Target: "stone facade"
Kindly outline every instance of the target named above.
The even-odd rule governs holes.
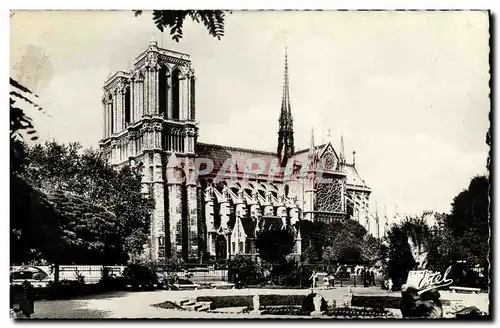
[[[345,159],[342,140],[339,154],[330,142],[316,146],[312,137],[310,147],[296,152],[293,143],[293,122],[289,96],[288,67],[286,63],[277,153],[198,143],[198,128],[195,119],[195,76],[189,55],[162,49],[153,41],[138,58],[129,72],[117,72],[105,82],[103,99],[103,138],[100,142],[101,149],[113,166],[131,165],[140,169],[142,173],[143,192],[154,199],[155,207],[151,217],[151,236],[146,252],[153,263],[169,258],[180,258],[190,261],[198,261],[210,259],[223,260],[237,254],[257,256],[254,242],[256,234],[264,229],[288,229],[295,234],[296,245],[294,255],[301,257],[301,235],[297,225],[298,220],[334,220],[355,219],[366,227],[373,223],[369,213],[368,199],[371,191],[360,177],[354,163],[348,164]],[[196,159],[210,159],[214,168],[202,175]],[[249,174],[248,165],[256,159],[265,165],[261,172]]]

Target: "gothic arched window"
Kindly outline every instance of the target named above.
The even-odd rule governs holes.
[[[172,119],[177,120],[180,118],[180,71],[176,68],[172,73]]]
[[[167,96],[168,88],[167,78],[168,72],[167,68],[164,66],[162,66],[159,71],[158,89],[159,111],[159,115],[164,117],[166,112],[167,114],[167,106],[168,100]]]
[[[190,107],[191,111],[190,118],[191,120],[195,120],[195,79],[193,75],[190,80]]]
[[[130,123],[131,119],[131,97],[130,88],[127,87],[125,91],[125,125],[127,125]]]
[[[114,124],[114,109],[113,98],[111,94],[109,94],[108,100],[110,104],[110,118],[109,116],[110,124],[110,132],[112,135],[115,131],[113,130],[115,129]]]

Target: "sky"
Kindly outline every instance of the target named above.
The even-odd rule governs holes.
[[[190,54],[197,80],[196,105],[200,131],[199,141],[248,148],[276,151],[278,123],[282,92],[285,46],[288,50],[291,107],[294,119],[295,147],[300,150],[309,146],[312,126],[317,144],[329,140],[326,132],[330,129],[331,141],[337,148],[343,135],[348,162],[356,150],[356,168],[373,191],[372,199],[383,212],[417,213],[427,210],[448,212],[453,198],[468,185],[473,176],[486,173],[487,146],[484,138],[489,125],[489,25],[486,12],[235,12],[227,16],[224,37],[220,40],[211,37],[203,26],[187,21],[184,27],[184,38],[178,43],[156,30],[149,11],[138,17],[128,11],[15,12],[10,19],[10,74],[38,94],[46,113],[31,113],[42,140],[53,139],[63,142],[79,141],[84,147],[96,147],[102,135],[102,88],[106,77],[118,70],[128,70],[134,58],[142,52],[154,37],[162,47]]]

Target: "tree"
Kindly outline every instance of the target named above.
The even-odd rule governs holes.
[[[153,207],[152,200],[146,198],[141,192],[141,179],[139,173],[127,167],[117,171],[110,166],[99,152],[91,149],[83,151],[78,143],[65,145],[47,141],[44,145],[37,145],[28,149],[26,161],[30,164],[22,175],[25,180],[48,196],[49,202],[66,221],[62,225],[64,232],[62,237],[73,235],[80,239],[74,243],[71,238],[63,239],[65,247],[69,249],[68,253],[74,253],[73,262],[103,261],[107,264],[126,263],[128,254],[137,255],[141,253],[149,232],[149,216]],[[100,249],[102,256],[98,256],[83,250],[85,248],[92,250]]]
[[[30,106],[38,110],[42,110],[42,107],[37,104],[38,97],[30,90],[22,85],[14,79],[10,78],[10,136],[11,142],[16,141],[23,141],[23,133],[25,132],[29,135],[31,140],[35,140],[38,138],[31,118],[26,115],[25,110],[21,107]]]
[[[168,28],[173,40],[179,42],[183,35],[183,25],[186,18],[191,18],[194,22],[203,24],[211,36],[215,37],[219,40],[224,35],[225,11],[219,10],[152,10],[152,16],[155,26],[162,32]],[[142,14],[142,10],[135,10],[135,15],[136,17]]]
[[[327,244],[328,236],[328,231],[327,226],[324,222],[318,221],[301,220],[297,224],[297,229],[299,229],[301,233],[302,241],[302,253],[304,256],[306,262],[311,262],[313,263],[321,261],[323,257],[323,251]]]
[[[350,264],[373,263],[380,258],[380,242],[374,237],[366,232],[368,231],[357,222],[353,220],[347,220],[343,221],[334,221],[326,225],[322,232],[325,233],[323,249],[328,251],[323,253],[323,260],[331,264],[333,263]]]
[[[273,264],[278,263],[284,263],[286,260],[286,256],[291,253],[294,247],[295,243],[294,236],[292,232],[288,230],[279,230],[271,229],[260,232],[257,236],[255,242],[256,247],[258,250],[261,258],[265,261],[269,262]]]
[[[257,263],[253,262],[251,258],[238,254],[229,262],[228,272],[230,272],[229,281],[236,283],[239,287],[243,287],[251,285],[257,285],[262,281],[263,277],[263,271],[261,267]]]
[[[484,276],[488,277],[489,256],[490,252],[489,238],[490,224],[490,210],[489,191],[490,187],[489,180],[486,176],[476,176],[471,181],[468,188],[459,193],[453,200],[451,214],[443,219],[442,225],[447,234],[445,240],[445,248],[449,251],[449,256],[452,261],[465,260],[469,267],[477,265],[481,266],[484,270]]]
[[[363,239],[361,250],[361,257],[364,263],[368,263],[373,264],[382,258],[381,249],[381,241],[369,234],[366,234]]]

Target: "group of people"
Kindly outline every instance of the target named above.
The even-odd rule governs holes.
[[[373,269],[368,269],[362,268],[359,275],[365,287],[374,286],[376,286],[375,277],[375,270]]]

